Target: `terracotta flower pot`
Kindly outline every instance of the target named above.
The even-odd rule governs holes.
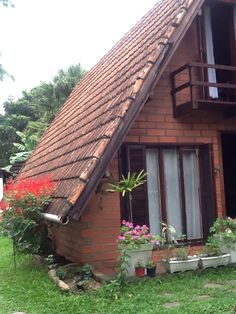
[[[145,268],[143,267],[136,267],[135,270],[135,275],[138,277],[144,277],[145,275]]]
[[[153,244],[149,244],[151,243],[147,244],[143,244],[138,247],[139,248],[134,248],[127,246],[126,249],[127,254],[130,256],[130,264],[127,268],[128,272],[127,276],[131,277],[135,275],[135,266],[138,261],[141,260],[143,261],[144,265],[150,260],[152,252],[153,246]]]

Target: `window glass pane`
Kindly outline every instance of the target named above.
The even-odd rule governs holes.
[[[167,223],[172,226],[176,229],[177,233],[183,233],[182,225],[181,204],[181,198],[180,194],[181,192],[179,176],[179,162],[178,153],[176,149],[163,149],[164,174],[164,178],[166,195],[166,199]]]
[[[202,238],[202,220],[200,206],[199,183],[199,170],[197,158],[195,150],[184,150],[183,153],[183,165],[184,179],[185,201],[186,212],[187,230],[187,239],[195,239]]]
[[[160,191],[159,176],[159,172],[158,159],[157,150],[147,150],[146,153],[146,164],[148,176],[147,174],[148,199],[149,221],[150,229],[151,233],[156,234],[160,234],[161,230],[160,225],[161,217],[160,212]]]

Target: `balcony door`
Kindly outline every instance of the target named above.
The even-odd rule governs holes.
[[[217,2],[212,2],[212,4],[204,7],[203,14],[204,25],[205,45],[205,60],[208,64],[217,65],[227,65],[231,66],[236,65],[235,59],[236,59],[235,49],[236,31],[236,5]],[[236,82],[235,76],[232,71],[228,71],[220,69],[216,70],[213,68],[208,68],[207,75],[209,83],[231,83]],[[229,100],[232,95],[232,91],[216,87],[209,87],[208,93],[210,98],[213,99]]]

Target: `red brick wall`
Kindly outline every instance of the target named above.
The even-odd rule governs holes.
[[[152,256],[153,261],[157,264],[157,272],[160,273],[164,273],[165,271],[165,270],[162,264],[162,260],[173,256],[174,258],[175,254],[173,250],[172,252],[170,249],[163,249],[159,250],[153,251]],[[200,246],[191,246],[189,250],[189,255],[193,256],[198,254],[201,253],[202,249],[202,247]]]
[[[185,64],[192,61],[199,61],[197,45],[197,34],[196,23],[194,23],[189,30],[173,57],[154,90],[154,95],[151,100],[147,103],[139,115],[129,132],[125,142],[128,143],[151,143],[155,144],[162,143],[183,143],[188,144],[192,143],[213,144],[214,164],[215,167],[221,171],[215,174],[217,209],[218,216],[224,214],[224,196],[223,175],[221,149],[220,131],[236,131],[236,118],[225,119],[221,113],[212,111],[196,112],[191,116],[187,116],[175,119],[173,113],[172,101],[170,92],[171,88],[169,76],[171,72]],[[188,100],[188,93],[181,95],[183,102]],[[179,79],[186,83],[184,75]]]
[[[114,273],[116,268],[116,260],[118,255],[116,239],[119,233],[120,225],[120,201],[118,193],[110,193],[106,192],[107,186],[106,179],[101,186],[101,192],[93,195],[84,213],[78,222],[74,221],[70,221],[68,225],[64,226],[55,226],[52,230],[53,237],[56,248],[58,254],[65,256],[69,260],[80,263],[88,263],[92,265],[99,271],[107,273]],[[116,157],[108,168],[116,179],[118,176],[118,161]]]
[[[162,143],[206,143],[213,144],[214,154],[214,166],[222,169],[221,152],[221,146],[219,132],[223,130],[236,130],[236,118],[224,119],[220,113],[208,112],[201,114],[196,113],[191,117],[173,118],[172,103],[170,92],[171,88],[169,78],[169,74],[181,66],[191,61],[199,61],[197,45],[196,24],[193,24],[180,45],[170,63],[163,74],[155,89],[153,98],[145,106],[134,123],[125,140],[126,143],[151,143],[155,144]],[[53,230],[57,251],[72,261],[91,264],[101,271],[108,273],[114,271],[116,264],[117,251],[116,238],[119,232],[120,224],[120,208],[119,195],[115,193],[111,194],[106,193],[102,194],[93,195],[87,209],[82,216],[79,222],[71,221],[67,226],[61,227],[55,227]],[[218,216],[223,214],[224,210],[223,175],[221,171],[215,175],[217,207]],[[118,178],[118,162],[116,157],[112,162],[110,168],[113,174]],[[158,251],[153,254],[156,261],[160,261],[163,255],[167,253]],[[186,75],[180,76],[180,83],[185,81]],[[182,93],[181,98],[183,100],[190,95]],[[198,247],[191,250],[195,251],[201,249]]]

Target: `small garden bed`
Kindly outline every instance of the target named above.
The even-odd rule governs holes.
[[[49,276],[60,289],[61,291],[65,292],[78,293],[91,290],[95,290],[101,287],[101,280],[96,277],[93,272],[93,268],[88,264],[81,266],[76,263],[71,263],[64,259],[57,260],[53,255],[49,255],[48,257],[44,258],[38,255],[34,255],[33,258],[34,263],[38,264],[47,270]]]
[[[11,241],[5,238],[0,238],[0,254],[1,258],[0,269],[0,294],[1,298],[0,307],[0,313],[5,314],[10,314],[14,312],[24,312],[28,314],[72,314],[76,313],[85,314],[108,314],[139,313],[148,314],[153,313],[164,314],[170,311],[180,313],[212,313],[216,314],[227,313],[234,313],[236,296],[236,268],[231,266],[194,272],[189,272],[177,274],[157,276],[151,279],[147,278],[128,284],[121,290],[117,290],[114,285],[105,285],[100,289],[86,293],[82,292],[78,295],[69,293],[61,293],[49,278],[45,269],[32,263],[32,257],[25,255],[17,255],[17,268],[14,272]]]

